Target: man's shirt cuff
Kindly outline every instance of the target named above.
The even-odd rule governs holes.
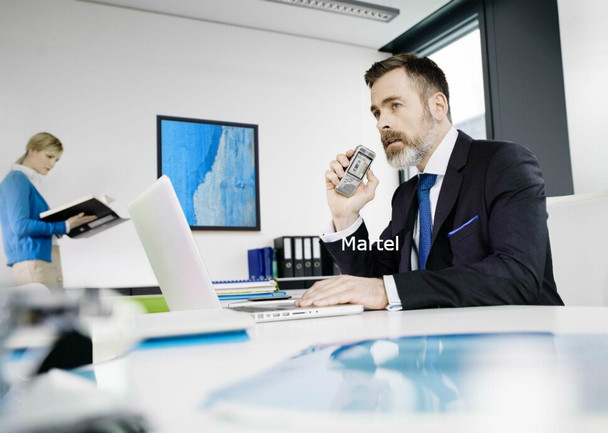
[[[403,309],[401,301],[399,297],[395,281],[392,275],[385,275],[383,277],[387,298],[389,303],[385,309],[389,311],[398,311]]]
[[[349,236],[350,236],[356,232],[363,222],[363,220],[360,216],[350,227],[341,231],[336,232],[333,222],[330,223],[323,232],[320,238],[323,242],[328,243],[338,241]]]

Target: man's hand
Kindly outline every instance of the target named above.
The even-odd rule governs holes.
[[[358,219],[360,210],[370,201],[374,198],[379,181],[372,172],[371,169],[367,171],[367,183],[361,182],[352,197],[343,196],[334,189],[340,182],[345,173],[345,169],[349,164],[349,158],[354,155],[354,150],[350,150],[343,154],[339,154],[330,164],[330,169],[326,171],[325,176],[327,200],[330,210],[336,231],[340,231],[349,227]]]
[[[343,275],[336,278],[328,279],[316,282],[310,289],[305,292],[301,299],[296,301],[295,305],[300,307],[317,306],[326,306],[340,304],[359,304],[368,309],[383,309],[388,305],[388,301],[385,288],[384,283],[382,278],[372,278],[358,277],[347,275]]]

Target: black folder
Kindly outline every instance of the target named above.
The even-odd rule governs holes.
[[[321,276],[322,274],[321,246],[319,237],[312,237],[312,276]]]
[[[312,276],[313,274],[312,248],[312,237],[303,237],[303,273],[305,277]]]
[[[303,248],[303,237],[293,237],[293,253],[294,277],[304,277],[304,271]]]
[[[274,239],[274,244],[276,251],[276,256],[278,268],[278,277],[285,278],[294,277],[293,260],[293,241],[292,237],[287,236],[283,236]]]

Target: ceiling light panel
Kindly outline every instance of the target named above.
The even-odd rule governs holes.
[[[268,1],[290,5],[305,7],[352,16],[384,22],[389,22],[398,15],[400,11],[398,9],[367,3],[351,0],[266,0]]]

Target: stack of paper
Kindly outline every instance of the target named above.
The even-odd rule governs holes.
[[[271,279],[265,279],[261,280],[255,279],[253,280],[221,281],[213,282],[214,288],[218,296],[229,296],[233,295],[237,296],[244,295],[250,295],[271,294],[277,291],[278,287],[276,281]]]

